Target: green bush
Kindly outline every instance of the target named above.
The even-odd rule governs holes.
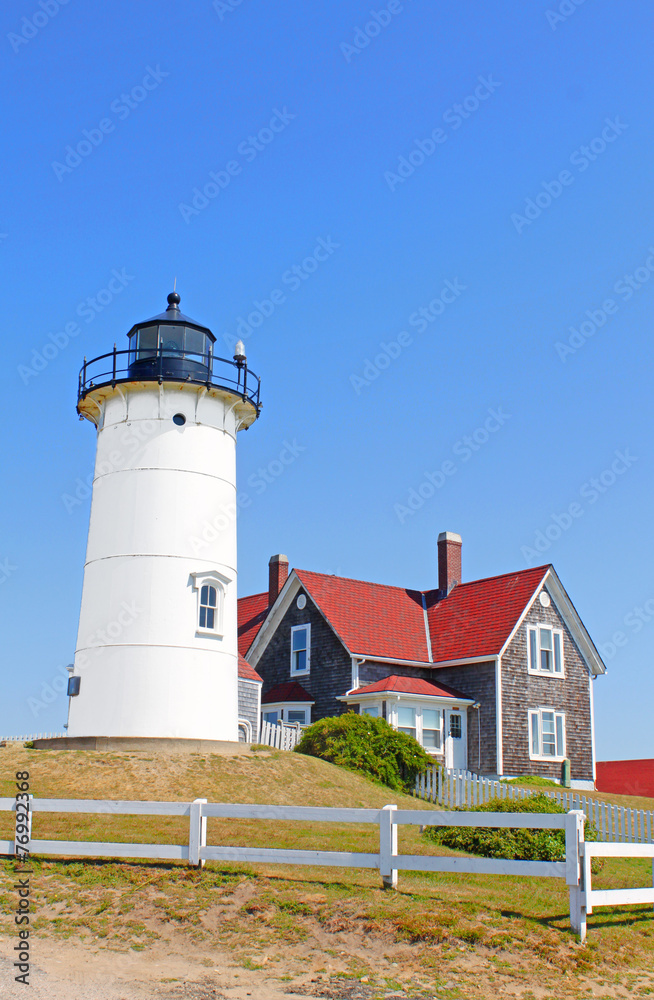
[[[317,757],[355,772],[361,773],[397,791],[413,791],[416,776],[432,766],[434,761],[413,737],[395,730],[383,719],[348,712],[340,716],[321,719],[306,729],[300,741],[295,748],[296,752]]]
[[[501,858],[516,860],[558,861],[565,860],[565,831],[559,830],[511,828],[498,829],[479,827],[427,827],[424,834],[427,839],[447,847],[486,857]],[[549,796],[541,793],[517,800],[495,798],[483,805],[454,811],[542,813],[566,813],[565,809]],[[585,838],[590,841],[599,839],[593,825],[585,823]]]
[[[501,779],[501,784],[507,784],[524,785],[536,787],[543,787],[560,788],[561,786],[555,781],[536,775],[532,775],[530,776],[524,776],[508,779]]]

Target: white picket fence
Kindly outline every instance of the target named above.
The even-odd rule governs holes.
[[[583,813],[574,811],[564,814],[459,813],[431,810],[402,810],[392,803],[380,809],[308,807],[215,803],[199,798],[188,802],[118,801],[37,799],[30,795],[18,804],[11,798],[0,798],[0,811],[16,811],[15,840],[0,841],[0,855],[42,855],[174,860],[186,860],[191,865],[202,867],[206,860],[235,862],[370,868],[378,870],[385,888],[397,888],[398,871],[444,872],[564,878],[569,888],[571,929],[584,938],[586,925],[583,884],[584,866],[584,838]],[[565,830],[566,861],[556,862],[398,854],[398,829],[399,825],[478,826],[490,828],[524,827]],[[372,853],[207,845],[207,822],[208,818],[269,820],[275,823],[287,821],[373,824],[379,827],[379,850]],[[34,813],[189,816],[188,844],[117,843],[37,839],[32,837],[32,819]]]
[[[549,790],[546,786],[528,789],[484,778],[467,771],[446,771],[435,767],[417,777],[415,785],[415,796],[451,808],[462,806],[472,807],[484,804],[493,798],[521,800],[542,792],[556,801],[567,810],[582,810],[589,821],[596,827],[601,841],[610,842],[654,844],[654,812],[623,807],[589,797],[573,791],[568,792]]]
[[[298,724],[292,725],[278,724],[274,724],[264,721],[261,724],[259,739],[259,743],[273,747],[278,749],[292,751],[301,738],[304,727]]]
[[[48,738],[60,738],[65,736],[65,734],[61,732],[55,732],[51,733],[43,733],[18,736],[0,736],[0,742],[8,742],[6,743],[14,742],[21,743],[33,741],[37,739]]]

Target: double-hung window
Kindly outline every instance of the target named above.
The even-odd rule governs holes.
[[[310,673],[310,643],[311,627],[309,623],[305,625],[297,626],[291,628],[291,676]]]
[[[398,717],[398,730],[415,738],[416,736],[416,709],[412,707],[399,704],[397,709]]]
[[[422,744],[425,749],[441,750],[442,746],[441,736],[442,722],[442,713],[440,709],[431,709],[422,707]]]
[[[191,573],[193,587],[197,595],[197,603],[195,611],[195,628],[196,636],[222,638],[224,625],[223,620],[225,593],[225,589],[230,580],[216,571]]]
[[[538,709],[529,712],[529,724],[530,758],[542,759],[561,760],[566,756],[565,735],[565,715],[552,709]]]
[[[563,676],[563,634],[562,630],[543,625],[530,626],[527,629],[528,657],[528,668],[530,673],[536,673]]]
[[[200,591],[199,614],[199,627],[202,629],[214,630],[217,611],[217,592],[216,587],[207,584],[202,586]]]

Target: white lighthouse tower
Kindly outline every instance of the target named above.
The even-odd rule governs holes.
[[[237,567],[235,453],[237,431],[250,426],[259,415],[259,379],[248,369],[240,341],[233,361],[214,357],[214,334],[179,312],[180,295],[171,293],[167,311],[129,330],[129,348],[85,361],[79,381],[78,412],[97,426],[97,449],[77,648],[70,686],[68,737],[138,737],[237,741],[238,737]]]

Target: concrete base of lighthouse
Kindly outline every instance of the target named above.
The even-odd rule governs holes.
[[[251,744],[217,740],[132,737],[59,737],[33,740],[35,749],[119,751],[143,751],[161,753],[211,753],[227,756],[252,753]]]

